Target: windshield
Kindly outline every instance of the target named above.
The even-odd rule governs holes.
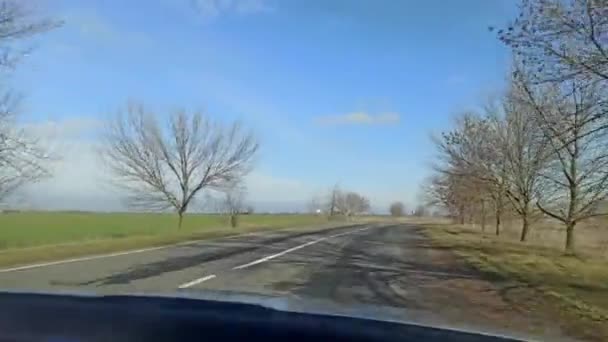
[[[141,294],[262,301],[283,309],[371,317],[540,340],[608,340],[608,334],[608,100],[608,2],[603,0],[439,1],[345,1],[189,0],[134,2],[0,0],[0,256],[0,290],[111,294]]]

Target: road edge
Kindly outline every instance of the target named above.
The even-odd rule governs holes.
[[[145,252],[159,250],[181,245],[193,244],[198,242],[224,238],[240,237],[263,232],[275,231],[308,230],[312,231],[336,228],[351,225],[357,222],[345,221],[338,223],[334,222],[326,224],[310,226],[310,225],[283,227],[254,227],[244,233],[236,233],[229,230],[219,230],[180,235],[164,236],[140,236],[118,239],[93,240],[76,243],[48,245],[19,249],[8,250],[0,252],[0,273],[22,270],[59,264],[98,259]],[[32,257],[29,252],[36,249],[48,251],[42,257]]]

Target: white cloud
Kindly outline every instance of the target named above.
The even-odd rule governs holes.
[[[134,46],[149,45],[152,41],[151,37],[142,32],[138,32],[122,29],[98,13],[92,10],[81,9],[72,10],[64,14],[67,28],[75,29],[82,38],[88,40],[92,40],[98,43],[102,43],[116,45],[123,47]]]
[[[72,210],[121,210],[121,205],[119,197],[115,191],[109,187],[103,165],[99,162],[96,151],[96,144],[94,139],[97,129],[103,124],[98,119],[91,117],[79,117],[56,121],[49,121],[33,123],[29,123],[24,127],[27,133],[34,137],[38,138],[41,145],[48,149],[52,157],[47,166],[51,172],[52,176],[37,183],[28,185],[17,195],[18,203],[13,204],[19,208],[28,209]]]
[[[27,132],[49,142],[56,139],[67,140],[71,140],[84,134],[90,133],[102,125],[101,121],[92,117],[78,117],[60,121],[51,120],[44,122],[29,123],[24,126]]]
[[[323,125],[372,125],[381,124],[379,125],[395,124],[400,121],[400,114],[393,112],[387,112],[374,115],[366,112],[353,112],[341,115],[330,115],[316,118],[316,123]]]
[[[264,0],[191,0],[194,7],[204,18],[213,18],[228,14],[235,13],[241,15],[247,15],[261,13],[266,13],[274,11],[275,9],[268,1]]]

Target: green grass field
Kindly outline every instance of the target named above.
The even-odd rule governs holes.
[[[325,217],[309,215],[243,215],[239,217],[239,227],[235,228],[230,227],[227,217],[219,215],[190,214],[185,216],[182,228],[177,229],[177,216],[169,214],[96,213],[34,212],[0,213],[0,266],[4,266],[65,258],[89,254],[101,253],[173,243],[195,239],[209,238],[260,230],[328,223]]]

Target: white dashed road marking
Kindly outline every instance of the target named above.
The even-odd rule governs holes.
[[[317,243],[328,239],[350,234],[371,228],[372,227],[363,228],[347,232],[329,236],[317,239],[292,248],[286,250],[279,253],[264,257],[256,260],[249,263],[234,267],[233,270],[243,269],[251,266],[256,265],[292,252],[300,249]]]
[[[210,280],[216,277],[216,275],[210,275],[203,277],[199,278],[187,283],[185,283],[179,286],[178,288],[182,289],[190,287],[201,283],[205,281]]]
[[[373,227],[366,227],[358,229],[313,240],[303,244],[296,246],[275,254],[261,258],[245,264],[237,266],[232,268],[232,270],[238,270],[247,268],[251,266],[256,265],[281,256],[300,249],[317,243],[328,239],[350,234],[365,230]],[[193,281],[181,285],[177,288],[183,289],[186,288],[202,283],[202,282],[216,278],[216,275],[213,274],[193,280]]]
[[[152,251],[167,249],[177,246],[194,244],[204,242],[211,242],[215,240],[236,238],[250,235],[254,235],[258,232],[250,232],[241,234],[229,235],[224,237],[220,237],[212,239],[206,239],[187,241],[163,246],[139,249],[112,253],[87,256],[83,257],[60,260],[56,261],[33,264],[4,269],[0,269],[0,273],[4,273],[25,270],[49,266],[72,263],[93,260],[114,257],[132,254],[142,253]]]

